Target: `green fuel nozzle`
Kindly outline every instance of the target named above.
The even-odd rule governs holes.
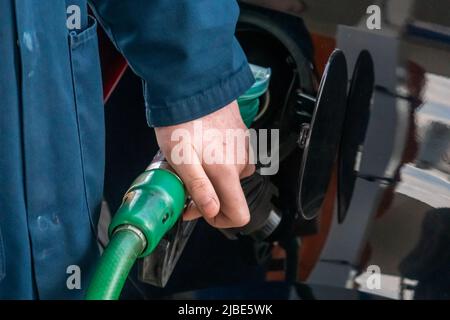
[[[186,201],[186,192],[182,181],[172,170],[159,151],[152,163],[132,184],[125,195],[122,204],[118,210],[109,227],[109,233],[111,237],[121,226],[132,226],[138,229],[143,235],[146,241],[146,245],[139,257],[144,257],[151,253],[166,233],[171,229],[182,214]]]
[[[104,252],[88,289],[86,297],[89,300],[115,300],[119,298],[122,288],[129,273],[137,258],[148,256],[160,242],[162,238],[174,225],[179,219],[183,211],[186,201],[186,194],[184,186],[181,180],[171,169],[159,151],[150,166],[134,181],[126,193],[122,202],[109,227],[110,242]]]

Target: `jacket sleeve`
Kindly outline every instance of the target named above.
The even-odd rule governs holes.
[[[254,80],[245,56],[234,35],[239,9],[236,0],[89,0],[91,6],[100,22],[118,49],[124,56],[135,73],[143,79],[147,119],[149,126],[163,126],[172,125],[192,120],[213,112],[230,103],[249,88]]]

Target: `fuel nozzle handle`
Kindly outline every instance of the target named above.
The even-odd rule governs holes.
[[[188,197],[182,181],[164,158],[161,152],[158,152],[149,166],[132,184],[124,196],[122,204],[113,219],[109,228],[110,236],[122,226],[131,226],[141,231],[146,240],[146,246],[140,257],[148,256],[156,247],[166,233],[173,227],[184,211]],[[251,176],[242,180],[241,184],[249,207],[251,219],[246,226],[239,228],[221,229],[220,231],[230,239],[236,239],[241,236],[250,236],[258,240],[264,240],[274,231],[281,221],[281,217],[270,201],[275,194],[275,188],[268,177],[256,173]]]
[[[272,199],[276,194],[276,189],[268,176],[263,176],[256,172],[253,175],[241,180],[241,185],[246,198],[250,213],[250,220],[248,224],[243,227],[237,228],[219,229],[222,233],[230,239],[234,240],[242,236],[249,236],[257,240],[263,240],[269,237],[278,226],[281,220],[281,216],[272,203]],[[159,151],[149,168],[163,168],[170,171],[175,174],[161,152]]]

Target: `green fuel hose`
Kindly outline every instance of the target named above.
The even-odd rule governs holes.
[[[117,300],[120,296],[122,289],[130,271],[136,260],[144,250],[145,244],[141,237],[136,233],[127,229],[123,229],[115,233],[104,252],[95,274],[87,292],[86,300]]]
[[[110,241],[101,258],[87,291],[86,300],[118,300],[122,289],[130,271],[137,259],[147,256],[153,251],[166,233],[172,228],[183,212],[187,196],[182,182],[163,159],[162,155],[158,154],[155,158],[150,167],[135,180],[125,195],[122,203],[114,217],[109,228]],[[258,111],[259,105],[259,97],[267,91],[271,74],[271,70],[252,65],[251,67],[256,79],[254,86],[238,100],[245,125],[250,126]]]

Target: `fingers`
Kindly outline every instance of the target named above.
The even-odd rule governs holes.
[[[220,196],[219,197],[221,205],[219,214],[212,218],[206,217],[204,218],[208,223],[217,228],[222,228],[241,227],[247,224],[250,220],[250,216],[247,203],[240,182],[239,175],[235,167],[220,166],[207,166],[206,171],[215,189]]]
[[[210,166],[202,166],[198,160],[196,153],[193,154],[197,159],[190,164],[180,164],[174,167],[180,177],[184,182],[187,190],[193,201],[188,207],[183,215],[183,220],[193,220],[202,217],[210,224],[217,228],[223,228],[240,227],[245,225],[249,222],[250,216],[247,204],[240,182],[240,176],[237,170],[237,166],[214,165]],[[252,174],[255,170],[253,165],[247,165],[241,175],[243,178]],[[220,193],[220,197],[216,196]]]
[[[220,205],[219,199],[213,186],[199,161],[193,161],[193,164],[180,164],[174,167],[174,168],[184,183],[189,194],[195,204],[195,207],[189,208],[192,212],[190,213],[186,213],[188,217],[198,217],[199,214],[206,218],[212,219],[219,213]],[[193,156],[196,156],[195,151]]]
[[[207,172],[212,172],[209,176],[216,192],[220,195],[220,212],[215,216],[211,218],[205,217],[205,220],[211,225],[217,228],[223,228],[240,227],[245,225],[249,222],[250,216],[247,203],[240,182],[238,175],[236,172],[229,169],[219,168],[215,167],[213,168],[206,169]],[[202,214],[193,201],[188,207],[183,215],[183,219],[187,221],[194,220],[203,216]],[[244,178],[254,173],[254,166],[248,166],[249,168],[246,173],[240,175]]]

